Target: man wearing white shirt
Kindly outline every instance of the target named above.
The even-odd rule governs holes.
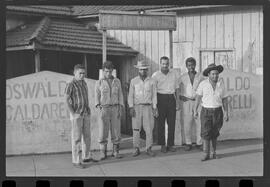
[[[227,95],[224,84],[223,82],[219,81],[219,73],[223,72],[223,67],[220,65],[216,66],[215,64],[210,64],[203,72],[203,76],[208,76],[208,78],[200,83],[198,87],[196,92],[197,94],[195,106],[195,111],[194,115],[197,119],[198,115],[198,107],[201,101],[202,109],[200,114],[201,126],[201,136],[203,140],[203,145],[205,154],[201,161],[205,161],[210,159],[210,141],[212,144],[212,149],[213,151],[212,156],[213,160],[217,158],[216,153],[216,149],[217,137],[219,136],[219,132],[223,124],[223,120],[228,121],[229,120],[228,115],[228,108]],[[224,109],[224,114],[223,112]]]
[[[176,73],[169,69],[169,58],[165,56],[160,58],[160,62],[161,70],[154,73],[151,77],[156,81],[157,89],[157,102],[158,114],[157,123],[158,145],[161,145],[161,152],[165,153],[168,151],[175,152],[176,150],[174,147],[175,119],[176,121],[176,110],[180,109],[178,96],[179,94],[179,81]],[[165,140],[165,121],[167,120],[168,127],[167,146]]]
[[[195,104],[196,90],[199,84],[204,78],[201,74],[196,72],[195,70],[196,64],[196,60],[192,57],[188,57],[185,62],[188,72],[183,74],[180,78],[180,100],[183,102],[182,107],[181,114],[183,118],[184,126],[184,131],[186,147],[185,148],[186,151],[190,151],[192,148],[192,140],[191,142],[192,128],[193,124],[195,124],[196,128],[196,147],[201,149],[201,147],[202,143],[200,134],[201,130],[201,126],[200,123],[199,118],[195,119],[194,116],[194,108]]]

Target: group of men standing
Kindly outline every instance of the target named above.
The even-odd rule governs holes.
[[[156,119],[157,137],[157,144],[161,146],[161,152],[165,153],[169,151],[175,152],[174,142],[176,113],[177,110],[181,110],[184,124],[185,150],[188,151],[192,149],[192,143],[191,139],[192,131],[192,125],[196,124],[196,147],[201,148],[203,143],[203,149],[205,153],[202,161],[210,159],[210,141],[212,145],[213,158],[217,158],[215,150],[218,135],[223,123],[223,117],[228,122],[228,109],[226,99],[226,94],[223,82],[219,82],[218,75],[224,70],[221,65],[210,64],[203,72],[203,75],[195,71],[196,64],[196,60],[191,57],[186,59],[186,65],[188,72],[182,75],[179,79],[176,73],[170,69],[169,57],[164,56],[160,58],[160,70],[156,72],[150,77],[148,74],[149,64],[145,61],[139,61],[135,67],[138,69],[138,76],[132,79],[129,86],[128,103],[130,116],[132,117],[133,141],[134,151],[132,156],[140,156],[140,133],[142,126],[146,134],[146,153],[150,156],[156,156],[152,150],[154,125]],[[101,155],[100,160],[107,159],[107,153],[108,133],[111,132],[111,139],[113,146],[112,156],[116,158],[123,158],[119,153],[119,146],[121,138],[120,131],[121,118],[124,106],[124,100],[120,80],[112,75],[114,67],[111,61],[107,61],[103,63],[103,77],[95,84],[95,106],[99,112],[99,139]],[[97,161],[91,158],[90,149],[90,111],[88,99],[88,91],[87,86],[84,80],[85,70],[81,64],[74,67],[74,79],[66,86],[66,100],[70,114],[70,118],[72,122],[72,161],[75,167],[84,168],[84,162]],[[167,140],[165,140],[165,122],[167,122],[168,128]],[[82,154],[80,159],[80,143],[82,146]],[[198,110],[202,114],[198,118]]]

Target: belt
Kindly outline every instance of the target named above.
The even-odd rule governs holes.
[[[219,106],[221,107],[214,108],[210,108],[202,107],[203,108],[207,110],[213,111],[218,110],[219,110],[223,107]]]
[[[194,101],[195,101],[195,98],[192,99],[192,98],[185,97],[189,100]]]
[[[157,95],[164,96],[174,96],[174,94],[165,94],[157,93]]]
[[[100,106],[105,108],[108,107],[112,107],[120,105],[118,104],[105,104],[107,105],[102,105]]]
[[[140,103],[136,105],[143,105],[148,106],[153,104],[150,103]]]

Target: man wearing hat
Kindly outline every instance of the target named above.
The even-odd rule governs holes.
[[[188,72],[181,75],[180,80],[180,100],[182,101],[182,105],[181,116],[183,117],[184,127],[184,134],[186,146],[185,147],[185,151],[190,151],[192,148],[192,129],[193,125],[195,125],[196,131],[196,147],[200,149],[201,149],[202,145],[201,137],[200,134],[201,130],[201,126],[199,120],[199,118],[195,119],[194,118],[194,108],[195,104],[196,90],[199,84],[204,78],[201,73],[196,72],[195,70],[196,64],[196,60],[192,57],[188,57],[185,61]]]
[[[130,114],[132,118],[133,138],[133,145],[135,149],[133,155],[134,156],[138,156],[140,153],[139,143],[141,126],[143,126],[146,134],[146,153],[150,156],[155,156],[151,149],[153,141],[154,117],[158,117],[157,106],[157,97],[155,81],[150,77],[148,75],[148,71],[149,65],[144,61],[139,61],[135,66],[138,70],[139,75],[131,80],[130,85],[128,98],[128,102],[130,109]]]
[[[223,71],[223,67],[220,65],[210,64],[203,72],[203,76],[208,76],[208,78],[200,83],[197,89],[196,93],[197,95],[195,103],[195,110],[194,117],[197,118],[198,116],[198,107],[201,102],[202,107],[200,115],[201,125],[201,136],[203,140],[203,146],[205,154],[201,161],[205,161],[210,159],[210,141],[212,144],[212,158],[215,159],[217,158],[216,153],[216,149],[217,137],[219,136],[219,132],[223,124],[223,120],[227,121],[229,120],[228,115],[228,110],[227,95],[223,81],[219,81],[219,74]]]

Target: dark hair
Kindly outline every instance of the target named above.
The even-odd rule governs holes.
[[[74,67],[74,72],[79,69],[85,69],[85,66],[81,64],[76,64]]]
[[[169,58],[166,56],[162,56],[160,59],[160,64],[162,60],[166,60],[169,61]]]
[[[187,58],[185,62],[186,63],[186,67],[188,62],[193,62],[196,66],[196,62],[195,58],[191,57]]]
[[[103,71],[105,69],[114,69],[114,66],[112,62],[110,61],[105,61],[102,66]]]

